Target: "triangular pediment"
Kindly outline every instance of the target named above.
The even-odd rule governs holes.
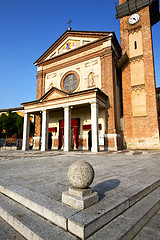
[[[83,31],[77,31],[67,30],[43,55],[35,62],[35,65],[46,61],[52,59],[57,56],[65,53],[75,49],[82,46],[90,43],[104,37],[108,36],[111,32],[101,32]]]
[[[56,56],[64,53],[69,52],[69,51],[79,47],[82,45],[82,40],[83,39],[70,37],[68,38],[49,55],[46,59],[47,60],[48,60]],[[92,41],[91,40],[87,40],[89,41],[86,40],[87,44],[88,43]]]
[[[39,99],[40,103],[42,101],[48,101],[57,99],[62,98],[67,96],[67,93],[64,92],[54,87],[52,88]]]

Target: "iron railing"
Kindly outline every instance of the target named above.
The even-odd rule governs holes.
[[[22,139],[10,138],[3,138],[1,139],[0,140],[0,149],[4,149],[7,148],[5,149],[9,148],[13,148],[11,147],[18,149],[22,149]]]

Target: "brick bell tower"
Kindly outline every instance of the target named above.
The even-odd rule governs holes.
[[[156,99],[155,82],[154,62],[153,55],[152,38],[151,27],[160,20],[159,5],[159,0],[119,0],[119,6],[116,7],[117,13],[116,18],[120,18],[120,32],[122,53],[124,56],[128,55],[128,61],[122,68],[122,79],[123,99],[124,121],[124,136],[127,148],[132,149],[154,149],[160,147],[159,138],[159,134]]]

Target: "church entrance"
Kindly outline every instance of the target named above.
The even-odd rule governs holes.
[[[88,149],[91,150],[92,146],[92,130],[89,130],[88,135]]]
[[[52,133],[50,131],[48,134],[48,149],[51,149],[52,147]]]
[[[80,123],[80,119],[78,118],[74,119],[71,119],[71,147],[72,151],[74,149],[78,149],[79,145],[79,133]],[[64,120],[60,120],[59,123],[59,149],[61,149],[63,147],[64,143]]]

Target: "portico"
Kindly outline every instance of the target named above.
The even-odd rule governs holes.
[[[85,108],[90,109],[91,122],[92,136],[92,143],[91,152],[99,152],[99,125],[98,121],[99,117],[99,109],[103,109],[104,115],[108,111],[107,106],[108,97],[101,90],[97,88],[69,94],[57,89],[53,87],[53,88],[46,93],[41,99],[31,102],[23,103],[25,111],[24,121],[23,146],[22,150],[28,150],[29,148],[29,116],[32,113],[37,113],[42,112],[41,137],[41,151],[45,151],[48,150],[48,133],[49,119],[49,115],[52,111],[53,116],[57,114],[56,112],[59,111],[63,112],[64,124],[64,141],[63,150],[67,152],[71,150],[71,129],[72,109],[76,108],[76,112],[80,108]],[[105,132],[105,123],[103,129]],[[105,122],[105,115],[104,117],[104,122]],[[60,130],[59,133],[60,135]]]

